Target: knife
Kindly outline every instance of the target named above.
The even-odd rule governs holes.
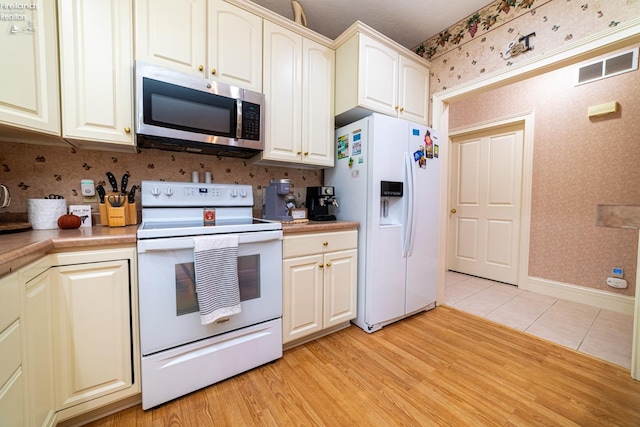
[[[110,172],[106,172],[106,176],[107,176],[112,187],[113,192],[118,192],[118,185],[115,176]]]
[[[127,195],[126,188],[128,184],[128,179],[130,175],[127,173],[125,173],[122,178],[121,183],[121,195],[125,196]]]
[[[98,185],[96,188],[99,198],[99,202],[102,204],[106,203],[105,202],[105,197],[106,193],[103,186],[102,185]]]
[[[135,185],[134,184],[131,188],[131,189],[128,196],[128,203],[132,204],[135,203],[135,193],[138,187]]]

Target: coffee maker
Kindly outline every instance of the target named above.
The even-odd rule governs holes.
[[[293,219],[289,212],[286,199],[290,191],[290,179],[276,179],[270,181],[270,185],[265,188],[263,210],[263,219],[281,221],[290,221]]]
[[[306,206],[308,210],[308,216],[310,220],[321,221],[325,221],[336,220],[336,216],[329,213],[329,206],[333,206],[338,207],[338,204],[335,198],[334,187],[330,186],[317,186],[315,187],[307,187],[306,196]]]

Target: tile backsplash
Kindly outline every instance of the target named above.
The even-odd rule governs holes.
[[[307,186],[322,185],[323,170],[305,170],[296,168],[255,165],[254,159],[241,159],[154,150],[140,150],[136,153],[121,153],[78,149],[71,147],[63,147],[18,143],[0,142],[0,182],[10,189],[12,200],[9,207],[0,209],[0,213],[27,213],[27,199],[42,198],[52,193],[62,195],[69,205],[83,204],[80,186],[82,179],[93,179],[94,185],[103,184],[108,191],[110,187],[105,173],[111,171],[119,182],[124,173],[130,173],[128,189],[144,180],[191,181],[193,171],[199,171],[200,181],[204,182],[206,172],[211,172],[213,183],[239,183],[252,185],[254,192],[254,215],[261,215],[262,187],[268,185],[271,179],[289,178],[293,194],[299,204],[304,202]],[[97,204],[92,204],[92,211],[96,213]],[[139,193],[136,197],[139,204]]]

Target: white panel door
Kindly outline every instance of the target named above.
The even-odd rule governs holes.
[[[451,182],[448,269],[511,284],[517,284],[519,253],[520,217],[522,173],[523,133],[521,126],[490,130],[453,140]]]

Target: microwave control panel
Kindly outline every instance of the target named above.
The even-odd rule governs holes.
[[[244,101],[242,104],[242,112],[243,116],[242,125],[242,138],[244,139],[260,141],[260,105]]]

